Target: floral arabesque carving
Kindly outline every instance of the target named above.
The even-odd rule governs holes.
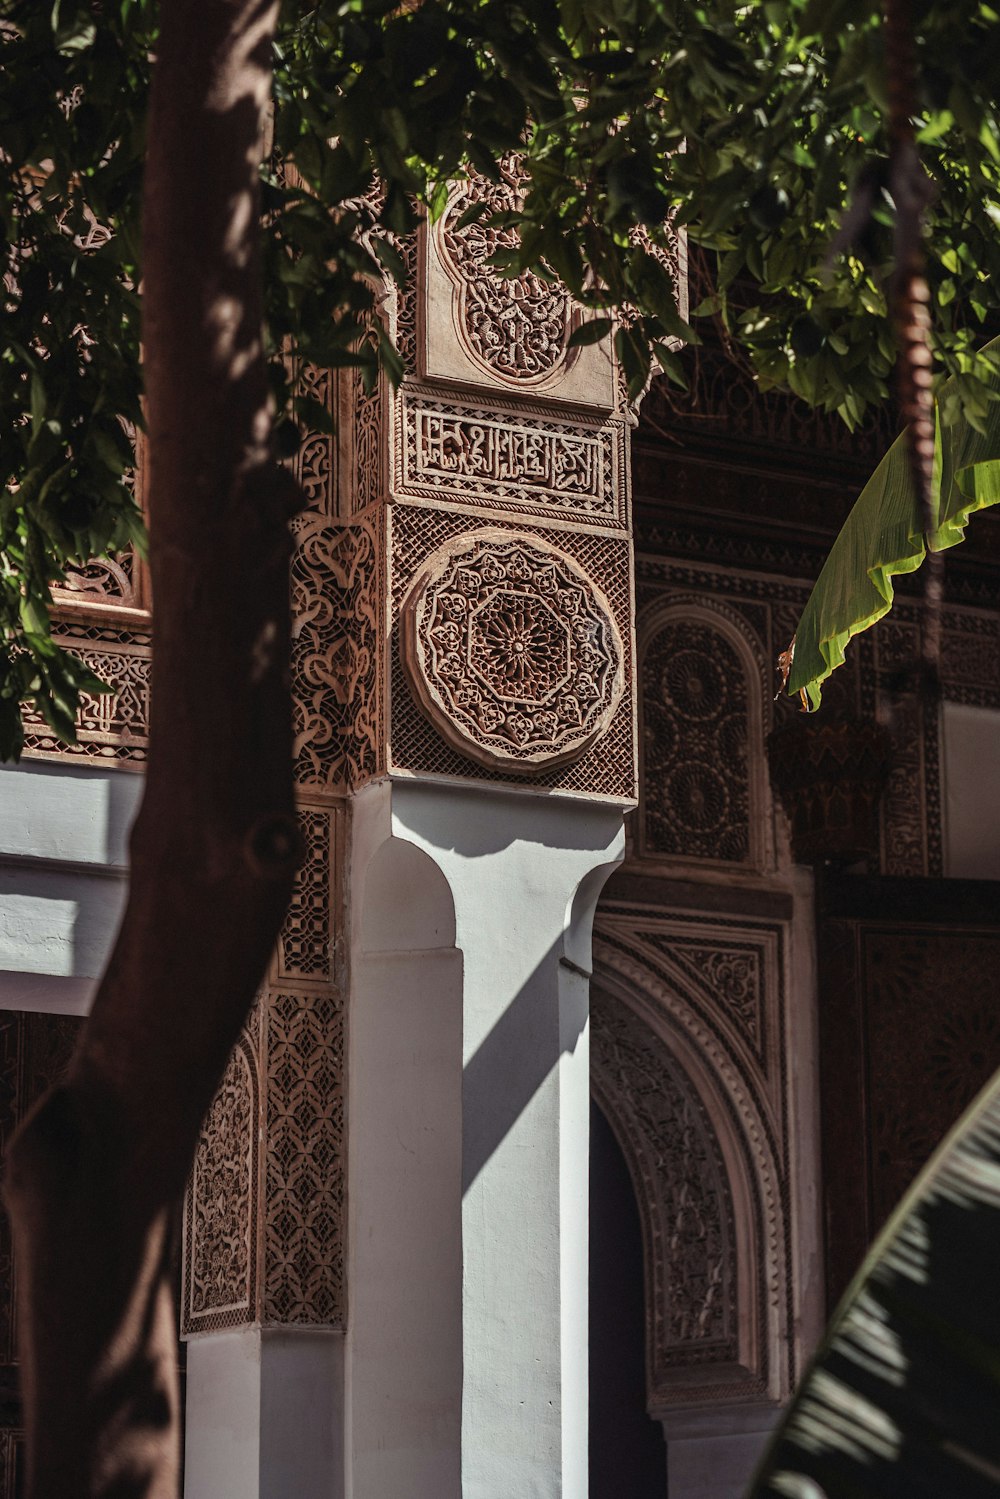
[[[592,1009],[592,1087],[621,1141],[641,1187],[642,1207],[655,1243],[651,1350],[658,1370],[708,1363],[735,1363],[739,1355],[736,1328],[736,1269],[733,1208],[720,1149],[702,1104],[668,1052],[631,1010],[602,994],[595,994]]]
[[[243,1324],[253,1319],[256,1287],[256,1236],[253,1222],[256,1191],[259,1085],[253,1035],[248,1032],[234,1050],[224,1077],[204,1123],[185,1205],[185,1254],[182,1328],[187,1333]]]
[[[568,556],[538,538],[490,528],[460,536],[434,553],[412,588],[403,609],[403,659],[413,694],[440,734],[459,751],[484,765],[525,773],[574,761],[607,730],[624,687],[624,650],[609,605],[597,587]]]
[[[381,737],[378,647],[382,548],[378,527],[359,521],[346,525],[330,525],[312,516],[301,521],[291,568],[294,619],[292,663],[294,691],[296,777],[300,784],[330,789],[361,783],[377,771]]]
[[[516,278],[500,278],[488,263],[493,255],[517,245],[517,231],[492,221],[517,205],[523,190],[524,171],[513,156],[502,160],[500,181],[494,183],[472,168],[469,179],[452,198],[436,232],[442,262],[457,291],[456,332],[471,361],[491,376],[517,385],[536,384],[550,378],[570,357],[565,344],[580,315],[563,287],[529,271]],[[472,204],[480,208],[482,216],[462,225],[461,217]]]

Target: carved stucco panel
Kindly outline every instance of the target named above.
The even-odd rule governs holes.
[[[583,317],[562,286],[529,272],[513,280],[497,275],[486,263],[494,253],[513,243],[513,231],[490,222],[490,215],[510,210],[522,193],[522,173],[515,157],[508,157],[502,163],[501,180],[495,184],[476,171],[453,187],[445,213],[424,238],[425,304],[422,375],[485,387],[540,391],[560,399],[612,408],[616,395],[613,362],[608,339],[583,349],[568,349],[568,338]],[[473,201],[487,206],[486,217],[462,225],[461,216]]]
[[[455,537],[430,557],[413,585],[402,610],[402,653],[411,691],[438,732],[461,753],[489,767],[524,775],[572,762],[605,735],[624,690],[625,651],[611,609],[597,585],[564,552],[534,536],[490,528]]]
[[[361,784],[381,769],[382,755],[381,626],[385,577],[383,529],[375,518],[358,519],[348,524],[333,524],[307,514],[297,520],[291,573],[294,614],[292,660],[294,694],[296,778],[301,786],[336,790]]]
[[[705,1109],[667,1049],[629,1008],[596,990],[591,1007],[591,1085],[628,1157],[633,1176],[641,1182],[640,1208],[652,1246],[651,1327],[652,1380],[655,1385],[669,1369],[711,1363],[734,1364],[738,1358],[735,1231],[733,1207],[721,1152]]]
[[[391,398],[393,415],[391,467],[393,496],[411,499],[428,499],[624,529],[627,518],[626,424],[621,418],[564,414],[533,403],[493,400],[487,405],[456,398],[430,386],[407,384]]]
[[[182,1335],[253,1323],[256,1316],[258,1264],[257,1216],[259,1209],[258,1152],[260,1103],[259,1039],[259,1006],[255,1010],[232,1054],[222,1082],[204,1121],[184,1207],[184,1261],[181,1318]]]
[[[336,988],[313,984],[264,991],[244,1032],[204,1125],[185,1204],[183,1291],[181,1330],[184,1336],[258,1324],[342,1327],[346,1305],[343,1226],[345,1182],[343,1005]]]

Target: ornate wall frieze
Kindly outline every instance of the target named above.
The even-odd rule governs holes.
[[[525,774],[575,761],[606,733],[624,690],[624,648],[611,611],[598,586],[563,552],[536,537],[493,529],[470,532],[444,545],[428,561],[410,591],[402,610],[403,660],[412,690],[431,722],[456,750],[489,767]]]
[[[559,519],[623,528],[626,523],[625,423],[620,419],[568,418],[538,406],[492,402],[488,407],[444,397],[434,389],[405,388],[391,398],[394,412],[393,494],[402,498],[428,498]]]
[[[109,689],[106,694],[83,694],[77,728],[77,742],[73,745],[62,744],[34,711],[25,711],[25,754],[66,761],[96,760],[118,764],[127,769],[144,769],[148,751],[149,694],[151,666],[151,639],[148,632],[120,626],[65,618],[57,621],[53,633],[56,642],[82,657]]]

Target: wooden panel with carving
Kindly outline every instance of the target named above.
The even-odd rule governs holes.
[[[948,1129],[1000,1064],[1000,1011],[996,999],[996,975],[1000,965],[1000,887],[992,882],[873,879],[828,876],[819,886],[821,1071],[828,1297],[831,1305],[839,1298],[871,1239]]]

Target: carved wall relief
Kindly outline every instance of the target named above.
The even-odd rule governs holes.
[[[358,520],[346,525],[307,516],[298,518],[291,571],[294,618],[292,664],[294,690],[296,778],[301,785],[334,790],[362,783],[381,769],[383,745],[380,657],[384,564],[383,531],[377,520]]]
[[[494,253],[515,243],[515,231],[491,222],[491,216],[509,211],[522,193],[522,173],[516,157],[510,155],[501,162],[501,181],[495,184],[473,169],[467,181],[456,183],[442,218],[423,236],[422,257],[425,291],[417,376],[488,388],[542,392],[555,398],[612,409],[617,399],[610,340],[581,349],[568,349],[568,339],[585,315],[560,285],[529,271],[516,279],[501,277],[486,263]],[[462,225],[461,216],[472,203],[486,205],[486,216]]]
[[[682,638],[688,625],[724,631],[719,650],[710,646],[715,660],[723,660],[727,641],[742,662],[746,691],[745,774],[731,758],[726,776],[731,795],[742,779],[749,787],[750,868],[767,869],[772,857],[767,846],[774,829],[763,746],[772,718],[778,724],[798,710],[784,695],[770,702],[779,685],[772,666],[790,639],[810,591],[809,583],[770,574],[775,559],[768,542],[756,554],[750,543],[739,542],[740,567],[678,560],[650,549],[636,556],[636,586],[643,667],[641,712],[644,755],[653,757],[643,779],[642,797],[651,798],[653,821],[642,815],[633,854],[657,863],[695,858],[713,863],[712,854],[682,852],[691,832],[680,830],[676,808],[656,805],[675,756],[681,757],[675,730],[662,706],[662,688],[644,662],[658,660],[656,638],[660,624],[674,612],[674,640]],[[882,873],[935,876],[942,868],[938,726],[934,712],[922,711],[911,695],[894,704],[892,729],[894,745],[889,784],[880,810]],[[916,633],[916,605],[898,597],[891,617],[853,642],[845,663],[825,683],[822,713],[874,721],[889,680],[902,661],[911,659]],[[1000,630],[978,611],[955,607],[946,614],[945,647],[950,663],[947,696],[957,701],[1000,705],[1000,691],[988,676]],[[729,662],[726,671],[726,693],[739,692],[740,675]],[[984,643],[962,660],[963,645],[969,637]],[[782,562],[807,567],[809,558],[794,556]],[[647,537],[647,546],[665,541],[659,531]],[[660,851],[658,840],[669,841],[673,852]],[[762,835],[764,843],[755,851],[753,837]]]
[[[395,497],[437,499],[463,505],[521,511],[528,515],[623,528],[626,524],[626,427],[622,418],[567,417],[549,412],[541,405],[492,400],[487,406],[447,397],[431,387],[409,386],[393,397],[394,416],[392,490]]]
[[[343,922],[338,877],[341,862],[343,806],[329,800],[307,802],[299,808],[306,854],[267,983],[262,990],[204,1126],[185,1205],[182,1335],[256,1324],[342,1326],[345,1306],[342,1212],[344,1193],[344,1037],[337,936]]]
[[[769,811],[763,774],[762,660],[743,621],[700,600],[677,601],[665,612],[655,612],[646,619],[640,669],[643,767],[642,777],[641,847],[643,854],[742,865],[761,865],[768,845],[764,824]]]
[[[603,736],[617,708],[624,686],[624,649],[612,613],[600,590],[563,551],[523,533],[488,529],[465,534],[439,549],[428,561],[411,590],[402,611],[403,659],[413,693],[442,736],[462,753],[487,766],[525,774],[571,762]]]
[[[784,941],[780,925],[681,913],[662,907],[634,907],[603,901],[594,927],[592,1087],[629,1160],[646,1238],[647,1294],[647,1358],[650,1409],[659,1415],[680,1405],[784,1396],[793,1385],[799,1353],[795,1340],[796,1298],[785,1033]]]
[[[738,1359],[734,1210],[721,1152],[705,1108],[669,1052],[628,1007],[598,992],[593,995],[591,1014],[592,1088],[618,1137],[639,1190],[640,1210],[647,1239],[653,1243],[651,1300],[653,1312],[652,1345],[655,1361],[654,1382],[672,1368],[715,1362],[734,1365]]]
[[[335,993],[283,993],[270,994],[267,1009],[267,1089],[265,1131],[264,1271],[262,1321],[266,1323],[341,1326],[345,1309],[342,1211],[345,1193],[343,1004]]]
[[[257,1197],[259,1086],[255,1025],[234,1049],[225,1075],[204,1123],[185,1207],[185,1258],[183,1288],[182,1329],[187,1333],[245,1324],[254,1320],[257,1273],[257,1235],[253,1210]]]
[[[527,531],[499,521],[487,531],[470,531],[469,516],[397,503],[389,508],[392,566],[392,625],[423,596],[420,580],[430,567],[434,576],[419,627],[445,628],[446,581],[468,538],[477,549],[479,536],[493,538],[474,566],[486,567],[491,547],[498,570],[507,556],[529,574],[522,580],[497,577],[485,580],[479,597],[524,594],[539,632],[534,647],[546,653],[545,673],[555,672],[554,641],[565,639],[566,667],[544,682],[538,676],[521,703],[499,691],[495,665],[492,680],[473,670],[473,646],[484,662],[503,650],[502,634],[512,628],[493,610],[468,610],[466,643],[448,651],[444,636],[423,643],[414,673],[405,666],[401,627],[391,630],[391,770],[522,783],[529,772],[533,784],[630,799],[634,796],[634,748],[631,709],[632,668],[628,538],[563,530]],[[481,699],[494,722],[488,730],[476,717]],[[452,653],[460,665],[434,676]],[[517,712],[508,732],[494,715],[502,712],[504,723]],[[490,625],[489,642],[479,627]]]
[[[98,760],[141,771],[146,761],[148,749],[149,688],[151,664],[151,637],[147,631],[69,617],[57,621],[52,632],[57,643],[81,656],[110,690],[99,695],[83,694],[78,720],[77,743],[69,746],[59,741],[37,713],[25,711],[25,754],[66,761]]]
[[[573,352],[566,349],[566,339],[579,319],[564,288],[529,272],[513,280],[500,278],[487,262],[500,251],[518,245],[516,230],[494,226],[489,216],[509,211],[521,198],[525,174],[516,157],[508,156],[502,160],[500,181],[494,183],[473,168],[468,181],[458,185],[435,229],[442,264],[456,287],[455,326],[471,361],[489,375],[520,384],[547,380],[560,364],[572,362]],[[473,204],[486,208],[486,216],[462,225],[462,216]]]

